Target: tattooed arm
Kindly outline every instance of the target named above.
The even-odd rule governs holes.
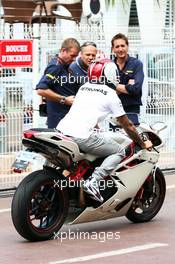
[[[151,141],[147,140],[148,141],[143,141],[137,131],[136,128],[132,122],[128,119],[127,115],[123,115],[123,116],[117,118],[118,121],[122,127],[126,132],[131,139],[136,142],[144,149],[149,149],[153,146],[152,145]]]

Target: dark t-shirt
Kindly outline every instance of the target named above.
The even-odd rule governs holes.
[[[76,82],[78,88],[88,81],[87,71],[83,68],[83,66],[81,58],[77,58],[75,62],[72,63],[69,67],[70,71],[71,71],[75,78],[75,82]]]

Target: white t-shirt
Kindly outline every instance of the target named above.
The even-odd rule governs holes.
[[[97,123],[101,122],[105,119],[107,115],[112,114],[117,117],[124,115],[125,113],[123,109],[122,104],[115,90],[112,89],[105,85],[97,84],[92,84],[88,82],[81,86],[75,98],[74,102],[69,111],[66,115],[59,123],[57,127],[63,134],[79,138],[88,138],[93,131],[93,129]]]

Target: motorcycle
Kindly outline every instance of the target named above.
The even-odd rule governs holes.
[[[166,127],[158,123],[152,126],[141,124],[139,127],[139,132],[142,137],[151,140],[153,144],[153,148],[149,151],[141,148],[136,143],[131,141],[122,130],[115,133],[111,132],[116,141],[126,148],[126,156],[115,169],[100,185],[100,193],[104,199],[103,203],[93,200],[90,195],[83,191],[81,183],[91,175],[94,169],[102,163],[103,159],[87,153],[83,153],[72,139],[53,129],[35,128],[25,131],[24,130],[22,143],[26,148],[17,158],[13,165],[14,170],[20,170],[26,168],[40,154],[47,160],[41,169],[31,173],[23,179],[17,188],[13,197],[11,214],[13,223],[18,233],[24,238],[30,241],[38,241],[47,240],[54,236],[60,229],[65,222],[71,225],[123,216],[135,223],[141,223],[150,221],[160,210],[164,201],[166,191],[166,187],[164,175],[157,165],[159,157],[159,149],[163,144],[159,132]]]

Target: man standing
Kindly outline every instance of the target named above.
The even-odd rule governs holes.
[[[124,129],[131,139],[138,143],[141,147],[147,149],[153,146],[149,140],[143,142],[133,124],[128,118],[124,111],[120,100],[115,90],[118,83],[116,74],[117,72],[117,68],[115,64],[107,59],[104,59],[91,64],[88,73],[89,81],[80,87],[73,104],[69,112],[60,122],[56,128],[63,133],[72,137],[73,139],[79,146],[82,151],[96,155],[104,158],[104,159],[101,165],[95,169],[91,177],[86,180],[83,185],[84,190],[91,195],[93,199],[103,202],[103,198],[100,193],[99,186],[99,181],[102,180],[112,172],[125,155],[125,151],[114,139],[107,137],[98,129],[94,129],[97,123],[104,120],[108,114],[112,114],[115,116],[120,124]]]
[[[71,75],[68,69],[69,65],[74,61],[78,54],[80,49],[80,44],[76,39],[72,38],[67,38],[69,39],[64,40],[61,46],[60,52],[57,58],[52,59],[46,68],[42,77],[36,87],[37,91],[37,94],[45,98],[46,98],[47,110],[47,116],[48,128],[55,128],[59,122],[66,114],[69,110],[73,102],[75,95],[77,91],[76,87],[71,83],[70,78],[71,80]]]
[[[113,37],[111,41],[112,47],[112,51],[115,55],[114,61],[118,68],[120,81],[116,89],[117,92],[122,103],[124,109],[128,116],[135,125],[139,125],[138,115],[140,112],[140,105],[142,105],[141,97],[142,95],[142,86],[144,78],[143,65],[141,61],[136,58],[129,56],[128,51],[128,39],[124,34],[119,33]]]
[[[71,64],[69,68],[72,72],[75,77],[76,83],[78,88],[86,82],[88,81],[87,73],[90,63],[96,59],[97,51],[97,47],[95,43],[90,41],[89,42],[87,41],[81,45],[80,52],[80,56],[76,58],[76,61]]]

